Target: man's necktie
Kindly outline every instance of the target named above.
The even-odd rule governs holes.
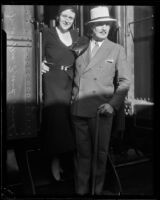
[[[91,54],[91,58],[93,58],[97,51],[99,47],[99,46],[98,42],[95,41],[95,45],[92,50]]]

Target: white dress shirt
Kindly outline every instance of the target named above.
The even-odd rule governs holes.
[[[92,39],[91,42],[91,53],[93,48],[94,48],[96,42],[98,42],[99,48],[101,46],[104,40],[102,41],[96,41]]]

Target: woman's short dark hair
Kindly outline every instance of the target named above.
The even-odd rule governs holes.
[[[76,6],[72,5],[62,5],[61,7],[60,5],[58,12],[58,16],[65,10],[70,10],[76,14]]]

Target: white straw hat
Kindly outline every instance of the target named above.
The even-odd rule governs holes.
[[[99,6],[92,8],[90,11],[90,21],[87,22],[87,24],[95,22],[114,22],[118,20],[111,18],[109,14],[109,10],[107,6]]]

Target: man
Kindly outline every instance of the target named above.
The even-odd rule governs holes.
[[[105,171],[111,130],[113,115],[119,108],[123,102],[128,91],[130,82],[129,79],[129,67],[127,63],[124,48],[121,46],[108,40],[107,38],[110,28],[111,23],[115,22],[117,20],[110,18],[107,6],[98,6],[90,9],[90,15],[91,19],[88,23],[92,31],[92,37],[87,50],[79,56],[76,62],[76,66],[73,90],[72,103],[71,110],[73,123],[75,130],[75,134],[77,149],[75,160],[75,185],[76,193],[80,195],[88,194],[90,191],[90,181],[92,181],[92,169],[93,164],[96,165],[94,194],[98,195],[102,194],[103,187],[105,176]],[[99,115],[99,119],[98,142],[97,146],[98,150],[96,163],[93,163],[95,138],[96,128],[97,112]],[[115,88],[113,84],[116,72],[118,75],[118,87]],[[95,54],[95,47],[97,51]]]

